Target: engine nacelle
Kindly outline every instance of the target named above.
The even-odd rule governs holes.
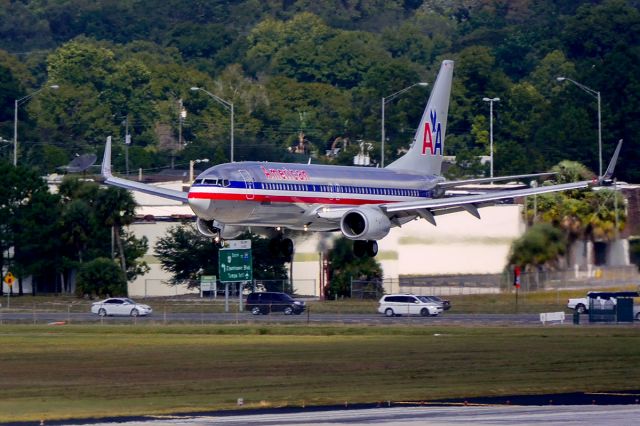
[[[206,237],[215,238],[219,236],[219,229],[214,226],[212,221],[207,221],[197,217],[196,223],[196,227],[199,232]]]
[[[245,231],[247,229],[244,227],[240,226],[224,225],[220,231],[220,235],[222,239],[228,240],[229,239],[233,239],[237,237]]]
[[[215,220],[209,221],[199,218],[196,221],[196,227],[199,232],[205,236],[212,238],[232,239],[235,238],[244,232],[245,227],[240,226],[226,225]]]
[[[362,206],[364,207],[355,208],[347,212],[342,218],[340,223],[341,231],[348,239],[357,240],[379,240],[385,237],[389,232],[391,224],[387,216],[381,210],[376,207],[372,207]]]

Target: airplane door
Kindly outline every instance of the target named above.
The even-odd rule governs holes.
[[[247,200],[253,200],[255,195],[254,192],[254,182],[250,174],[245,170],[238,170],[241,175],[245,183],[245,186],[247,190],[246,195]]]

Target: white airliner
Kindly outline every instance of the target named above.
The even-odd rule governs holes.
[[[537,177],[544,174],[523,175],[453,181],[446,181],[441,172],[448,109],[454,65],[453,61],[444,60],[441,67],[412,144],[407,153],[385,168],[257,162],[239,162],[216,165],[199,174],[187,192],[165,189],[112,176],[111,168],[111,137],[107,139],[102,167],[102,174],[106,184],[151,194],[188,203],[197,217],[197,229],[206,236],[214,238],[233,239],[248,228],[256,233],[275,237],[279,243],[278,248],[288,257],[293,251],[292,240],[282,237],[285,230],[326,231],[341,231],[344,236],[354,241],[354,254],[375,256],[378,250],[377,241],[385,237],[392,227],[399,226],[417,218],[423,218],[436,226],[435,216],[460,211],[466,211],[479,218],[478,209],[505,199],[586,187],[599,184],[610,178],[621,146],[618,146],[606,174],[598,180],[511,190],[496,191],[473,195],[445,197],[445,191],[464,184]]]

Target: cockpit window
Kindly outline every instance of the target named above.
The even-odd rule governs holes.
[[[229,185],[230,184],[228,179],[222,179],[222,186],[224,187],[228,187]]]
[[[205,178],[204,180],[203,178],[203,183],[209,185],[213,185],[218,186],[219,184],[218,179],[216,178]]]

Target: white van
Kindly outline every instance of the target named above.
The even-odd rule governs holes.
[[[436,316],[443,312],[443,306],[434,302],[425,297],[407,294],[394,294],[383,296],[379,301],[378,312],[384,314],[389,317],[405,315]]]

